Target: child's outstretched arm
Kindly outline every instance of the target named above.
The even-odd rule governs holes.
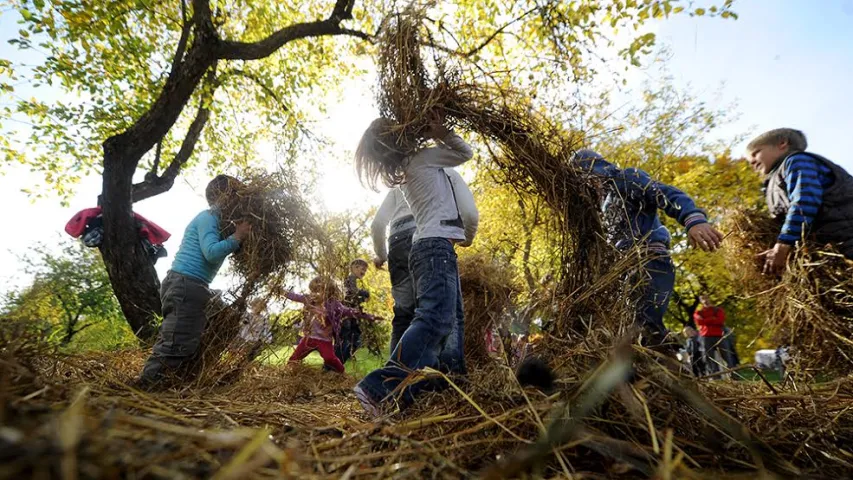
[[[376,317],[372,315],[365,313],[354,308],[348,307],[342,304],[339,304],[343,317],[349,317],[367,320],[371,321],[375,321]]]
[[[659,182],[653,179],[643,170],[630,168],[624,171],[628,180],[637,183],[643,190],[646,200],[655,205],[669,216],[679,222],[687,230],[689,243],[695,247],[699,247],[707,251],[713,251],[719,248],[724,236],[708,223],[705,212],[697,206],[692,198],[684,192],[676,187]]]
[[[299,303],[308,304],[308,299],[305,295],[298,294],[290,290],[284,291],[284,296],[288,299]]]

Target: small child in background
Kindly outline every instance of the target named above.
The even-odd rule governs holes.
[[[350,273],[344,283],[345,290],[344,299],[344,304],[359,311],[363,311],[362,304],[368,300],[370,295],[367,290],[358,288],[358,280],[363,279],[368,269],[368,262],[362,259],[355,259],[350,264]],[[340,331],[339,340],[335,347],[335,354],[345,364],[361,346],[361,330],[359,320],[353,317],[348,317],[342,320]]]
[[[330,277],[315,277],[309,284],[309,295],[301,295],[290,291],[285,294],[286,298],[304,304],[305,315],[302,339],[287,363],[298,363],[313,351],[317,350],[323,359],[325,366],[339,373],[344,373],[344,365],[334,353],[334,340],[339,332],[342,319],[347,317],[360,318],[375,321],[375,317],[344,305],[340,301],[340,289]]]
[[[269,343],[272,339],[272,334],[269,322],[269,318],[266,313],[267,307],[267,302],[261,298],[257,298],[249,301],[249,308],[243,319],[239,335],[245,342],[256,342]]]
[[[362,304],[368,300],[370,296],[369,291],[359,288],[358,281],[364,278],[368,268],[368,264],[366,260],[360,259],[355,259],[350,264],[350,273],[346,279],[344,284],[345,290],[344,302],[349,306],[355,308],[360,308]]]

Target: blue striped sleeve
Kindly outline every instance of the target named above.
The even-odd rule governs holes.
[[[778,239],[779,243],[792,244],[801,239],[812,223],[822,203],[824,190],[831,182],[831,170],[819,160],[808,155],[800,154],[791,156],[786,162],[786,176],[787,192],[790,203],[784,224]]]

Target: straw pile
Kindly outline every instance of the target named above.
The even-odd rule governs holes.
[[[492,328],[501,326],[506,311],[513,303],[515,297],[519,292],[514,271],[509,264],[482,254],[473,254],[460,257],[458,263],[459,274],[464,302],[463,306],[465,322],[465,332],[464,345],[466,361],[469,367],[477,367],[490,361],[488,350],[484,339],[486,332]]]
[[[756,260],[756,255],[775,244],[779,228],[763,211],[738,211],[731,214],[727,220],[733,233],[728,258],[732,269],[749,290],[747,294],[756,297],[757,306],[765,317],[770,332],[778,344],[792,346],[799,366],[812,375],[837,374],[847,375],[853,370],[853,276],[853,263],[828,247],[810,244],[796,252],[781,280],[761,275],[762,262]]]
[[[570,360],[558,368],[558,391],[552,396],[519,389],[509,368],[495,363],[479,372],[478,381],[429,396],[407,413],[379,423],[367,422],[350,391],[355,380],[308,367],[254,367],[235,384],[222,387],[165,392],[154,397],[126,385],[140,369],[147,352],[137,351],[70,357],[47,354],[37,343],[11,337],[0,348],[0,478],[387,478],[392,477],[419,478],[513,478],[532,468],[546,478],[759,478],[771,472],[783,477],[846,478],[853,469],[848,445],[853,444],[853,383],[849,378],[828,384],[792,386],[718,382],[693,385],[639,347],[633,349],[642,378],[632,385],[624,383],[632,348],[624,344],[611,354],[605,349],[577,346],[566,351],[566,358],[591,357],[599,365],[593,372],[576,370]]]
[[[382,116],[391,119],[400,126],[397,134],[407,150],[416,148],[423,142],[422,135],[433,112],[444,114],[450,123],[480,136],[490,151],[504,181],[521,191],[542,197],[556,214],[561,232],[562,271],[558,273],[561,295],[573,297],[573,301],[562,305],[561,325],[552,332],[560,337],[575,329],[583,331],[586,318],[599,312],[597,301],[589,292],[590,286],[599,284],[602,277],[623,276],[625,271],[614,274],[613,266],[616,256],[604,240],[598,184],[571,162],[577,141],[574,135],[535,111],[526,95],[503,88],[462,81],[475,75],[463,72],[461,68],[452,69],[446,59],[437,55],[430,60],[434,66],[431,72],[421,55],[421,45],[429,42],[429,33],[422,25],[423,11],[411,7],[387,20],[378,47],[379,86],[377,102]],[[635,270],[637,265],[635,260],[631,268]]]
[[[280,275],[297,256],[300,240],[315,237],[317,227],[299,188],[292,180],[293,176],[285,172],[271,174],[255,174],[243,180],[243,185],[234,195],[227,197],[221,206],[222,223],[225,228],[222,234],[227,235],[233,232],[233,224],[242,220],[252,225],[252,232],[232,258],[233,269],[241,278],[257,287],[274,275]]]

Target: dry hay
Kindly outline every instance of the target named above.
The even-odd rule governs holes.
[[[783,477],[846,478],[853,470],[849,445],[853,444],[853,379],[821,384],[789,384],[766,387],[763,383],[691,382],[645,349],[623,345],[611,354],[599,345],[578,346],[565,350],[565,360],[558,368],[558,391],[552,396],[519,388],[509,368],[493,362],[467,384],[431,394],[407,412],[377,423],[367,422],[350,391],[355,380],[309,367],[255,366],[233,385],[147,394],[128,386],[146,357],[144,350],[67,357],[46,352],[36,343],[17,337],[0,348],[0,478],[357,478],[513,478],[532,468],[546,478],[773,478],[771,472]],[[632,348],[640,378],[632,384],[624,383]],[[595,370],[577,369],[576,358],[589,359]]]
[[[733,233],[728,248],[727,258],[732,270],[749,290],[745,294],[755,298],[758,310],[765,316],[767,327],[776,342],[793,347],[797,363],[813,375],[836,374],[847,374],[853,371],[853,279],[853,263],[828,247],[812,244],[797,250],[790,262],[788,270],[781,279],[761,275],[762,263],[755,256],[776,243],[779,227],[765,212],[759,210],[733,211],[727,220]]]
[[[399,126],[396,133],[405,150],[417,149],[423,142],[423,134],[434,111],[444,114],[451,125],[456,125],[482,138],[502,176],[502,181],[521,191],[540,196],[556,214],[560,230],[562,269],[558,273],[560,295],[573,299],[561,305],[561,314],[551,334],[564,337],[572,331],[582,331],[593,317],[601,315],[599,302],[588,290],[593,285],[600,285],[602,277],[613,278],[616,253],[606,244],[601,215],[598,183],[571,161],[578,141],[575,136],[536,111],[525,94],[489,84],[462,80],[476,77],[476,73],[466,72],[460,67],[451,68],[447,56],[442,57],[435,48],[429,66],[422,55],[422,45],[431,44],[428,31],[423,25],[424,11],[411,7],[386,19],[378,45],[378,62],[379,84],[377,101],[381,115],[392,120]],[[620,278],[628,271],[635,271],[642,262],[634,256],[629,269],[617,272]],[[613,316],[612,308],[607,308],[607,314]]]
[[[512,304],[519,291],[512,266],[506,262],[491,258],[484,254],[473,254],[459,257],[458,265],[463,301],[465,324],[464,350],[467,365],[476,367],[488,362],[490,358],[484,338],[487,330],[500,326],[507,310]]]

